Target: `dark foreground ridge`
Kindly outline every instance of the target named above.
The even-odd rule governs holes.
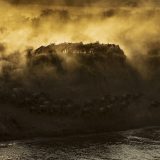
[[[1,86],[0,91],[0,135],[2,140],[37,137],[42,136],[63,136],[77,134],[93,133],[134,128],[150,125],[159,125],[160,120],[159,115],[160,111],[159,90],[158,79],[159,71],[156,66],[159,65],[158,56],[151,53],[145,57],[145,61],[146,67],[150,67],[154,72],[151,78],[147,79],[143,79],[139,72],[132,67],[129,62],[123,51],[118,45],[110,44],[99,44],[98,42],[89,44],[75,43],[52,44],[48,46],[43,46],[35,50],[31,49],[26,51],[26,65],[20,66],[17,60],[20,56],[15,53],[9,56],[1,57],[1,62],[7,61],[7,65],[2,66],[2,71],[0,79]]]

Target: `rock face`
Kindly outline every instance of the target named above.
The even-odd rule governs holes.
[[[91,96],[94,94],[102,94],[107,91],[120,89],[121,90],[128,88],[130,84],[137,84],[137,74],[127,62],[127,59],[122,49],[118,45],[112,44],[101,44],[97,42],[95,43],[86,44],[80,43],[71,43],[53,44],[46,46],[42,46],[38,49],[29,51],[27,55],[29,74],[34,76],[37,75],[36,81],[40,81],[35,84],[41,84],[42,87],[44,83],[48,84],[53,84],[49,86],[49,90],[54,86],[57,95],[74,96],[80,95],[87,98],[87,95]],[[130,82],[125,84],[124,80]],[[50,82],[48,81],[50,78]]]
[[[50,136],[59,135],[74,134],[127,129],[131,127],[136,127],[148,125],[154,125],[160,122],[159,114],[160,114],[159,87],[157,87],[159,83],[158,79],[159,71],[158,65],[160,64],[159,58],[159,51],[157,50],[150,53],[144,58],[146,64],[154,73],[152,79],[143,80],[140,75],[129,63],[123,51],[118,45],[93,43],[89,44],[77,43],[64,43],[60,44],[52,44],[48,46],[42,46],[35,50],[28,50],[26,65],[21,78],[12,77],[14,68],[16,68],[17,57],[14,55],[6,58],[2,57],[3,61],[12,62],[13,67],[6,68],[5,76],[0,77],[1,86],[0,89],[0,122],[0,130],[2,138],[8,139],[8,137],[14,138],[50,135]]]
[[[35,54],[38,54],[52,52],[56,52],[61,54],[65,53],[63,54],[89,54],[87,55],[94,54],[92,55],[101,54],[116,54],[120,56],[124,56],[124,54],[123,52],[118,45],[112,44],[101,44],[98,42],[94,43],[87,44],[79,43],[64,43],[56,45],[57,44],[52,44],[50,45],[45,47],[43,46],[35,50]]]
[[[42,56],[44,59],[43,63],[45,61],[45,57],[50,63],[52,61],[55,65],[58,60],[59,59],[63,57],[68,57],[72,56],[74,58],[78,61],[82,60],[87,61],[100,61],[120,63],[122,64],[125,62],[126,58],[126,57],[123,52],[118,45],[110,44],[101,44],[97,42],[97,43],[84,44],[82,43],[67,43],[57,44],[59,45],[52,44],[48,46],[42,46],[31,53],[31,51],[28,55],[29,58],[33,58],[33,59],[39,56]]]

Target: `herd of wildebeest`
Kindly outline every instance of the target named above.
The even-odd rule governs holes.
[[[15,107],[19,109],[24,109],[29,112],[33,114],[45,115],[52,116],[56,115],[61,116],[75,116],[86,117],[107,116],[115,116],[121,114],[126,113],[132,108],[129,108],[135,104],[143,98],[144,98],[144,95],[140,93],[127,93],[120,95],[114,95],[106,94],[106,95],[84,101],[83,103],[78,103],[73,100],[68,98],[64,98],[54,99],[45,93],[41,92],[39,92],[27,91],[21,88],[13,88],[7,93],[6,91],[6,93],[2,90],[0,90],[0,103],[6,104],[4,103],[11,103],[13,107]],[[154,101],[150,102],[146,107],[151,111],[153,111],[160,108],[160,101]]]

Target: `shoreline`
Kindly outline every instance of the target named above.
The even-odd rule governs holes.
[[[43,133],[39,135],[33,135],[35,134],[29,135],[28,136],[21,134],[23,135],[11,136],[0,138],[0,144],[7,143],[14,143],[16,140],[16,142],[29,141],[33,142],[36,141],[44,141],[52,139],[53,140],[64,140],[72,138],[78,138],[91,137],[96,136],[109,135],[110,133],[115,134],[120,136],[120,134],[119,133],[132,130],[146,129],[153,128],[159,128],[160,126],[160,125],[156,124],[158,125],[147,125],[135,127],[119,129],[110,130],[110,129],[102,131],[95,132],[85,131],[82,132],[77,134],[78,133],[71,132],[73,133],[57,133],[45,134]]]
[[[111,132],[123,131],[145,127],[154,126],[160,126],[160,121],[159,114],[160,110],[158,102],[154,103],[145,97],[138,98],[133,95],[130,95],[130,98],[122,96],[111,96],[104,98],[97,99],[93,104],[92,100],[89,104],[88,102],[80,107],[75,106],[71,104],[62,107],[60,103],[58,108],[56,107],[57,110],[52,109],[56,112],[48,113],[48,108],[42,110],[38,110],[30,111],[30,108],[26,107],[22,107],[16,106],[9,104],[1,104],[0,111],[1,111],[0,118],[0,141],[8,141],[21,140],[32,139],[42,137],[46,138],[75,136],[82,135],[99,134]],[[128,103],[125,101],[129,101]]]

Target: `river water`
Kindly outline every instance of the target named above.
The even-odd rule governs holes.
[[[75,136],[63,138],[38,139],[22,141],[5,142],[0,144],[0,160],[160,160],[160,127],[149,127],[151,128],[146,128],[126,131],[101,134],[97,134],[84,136]]]

